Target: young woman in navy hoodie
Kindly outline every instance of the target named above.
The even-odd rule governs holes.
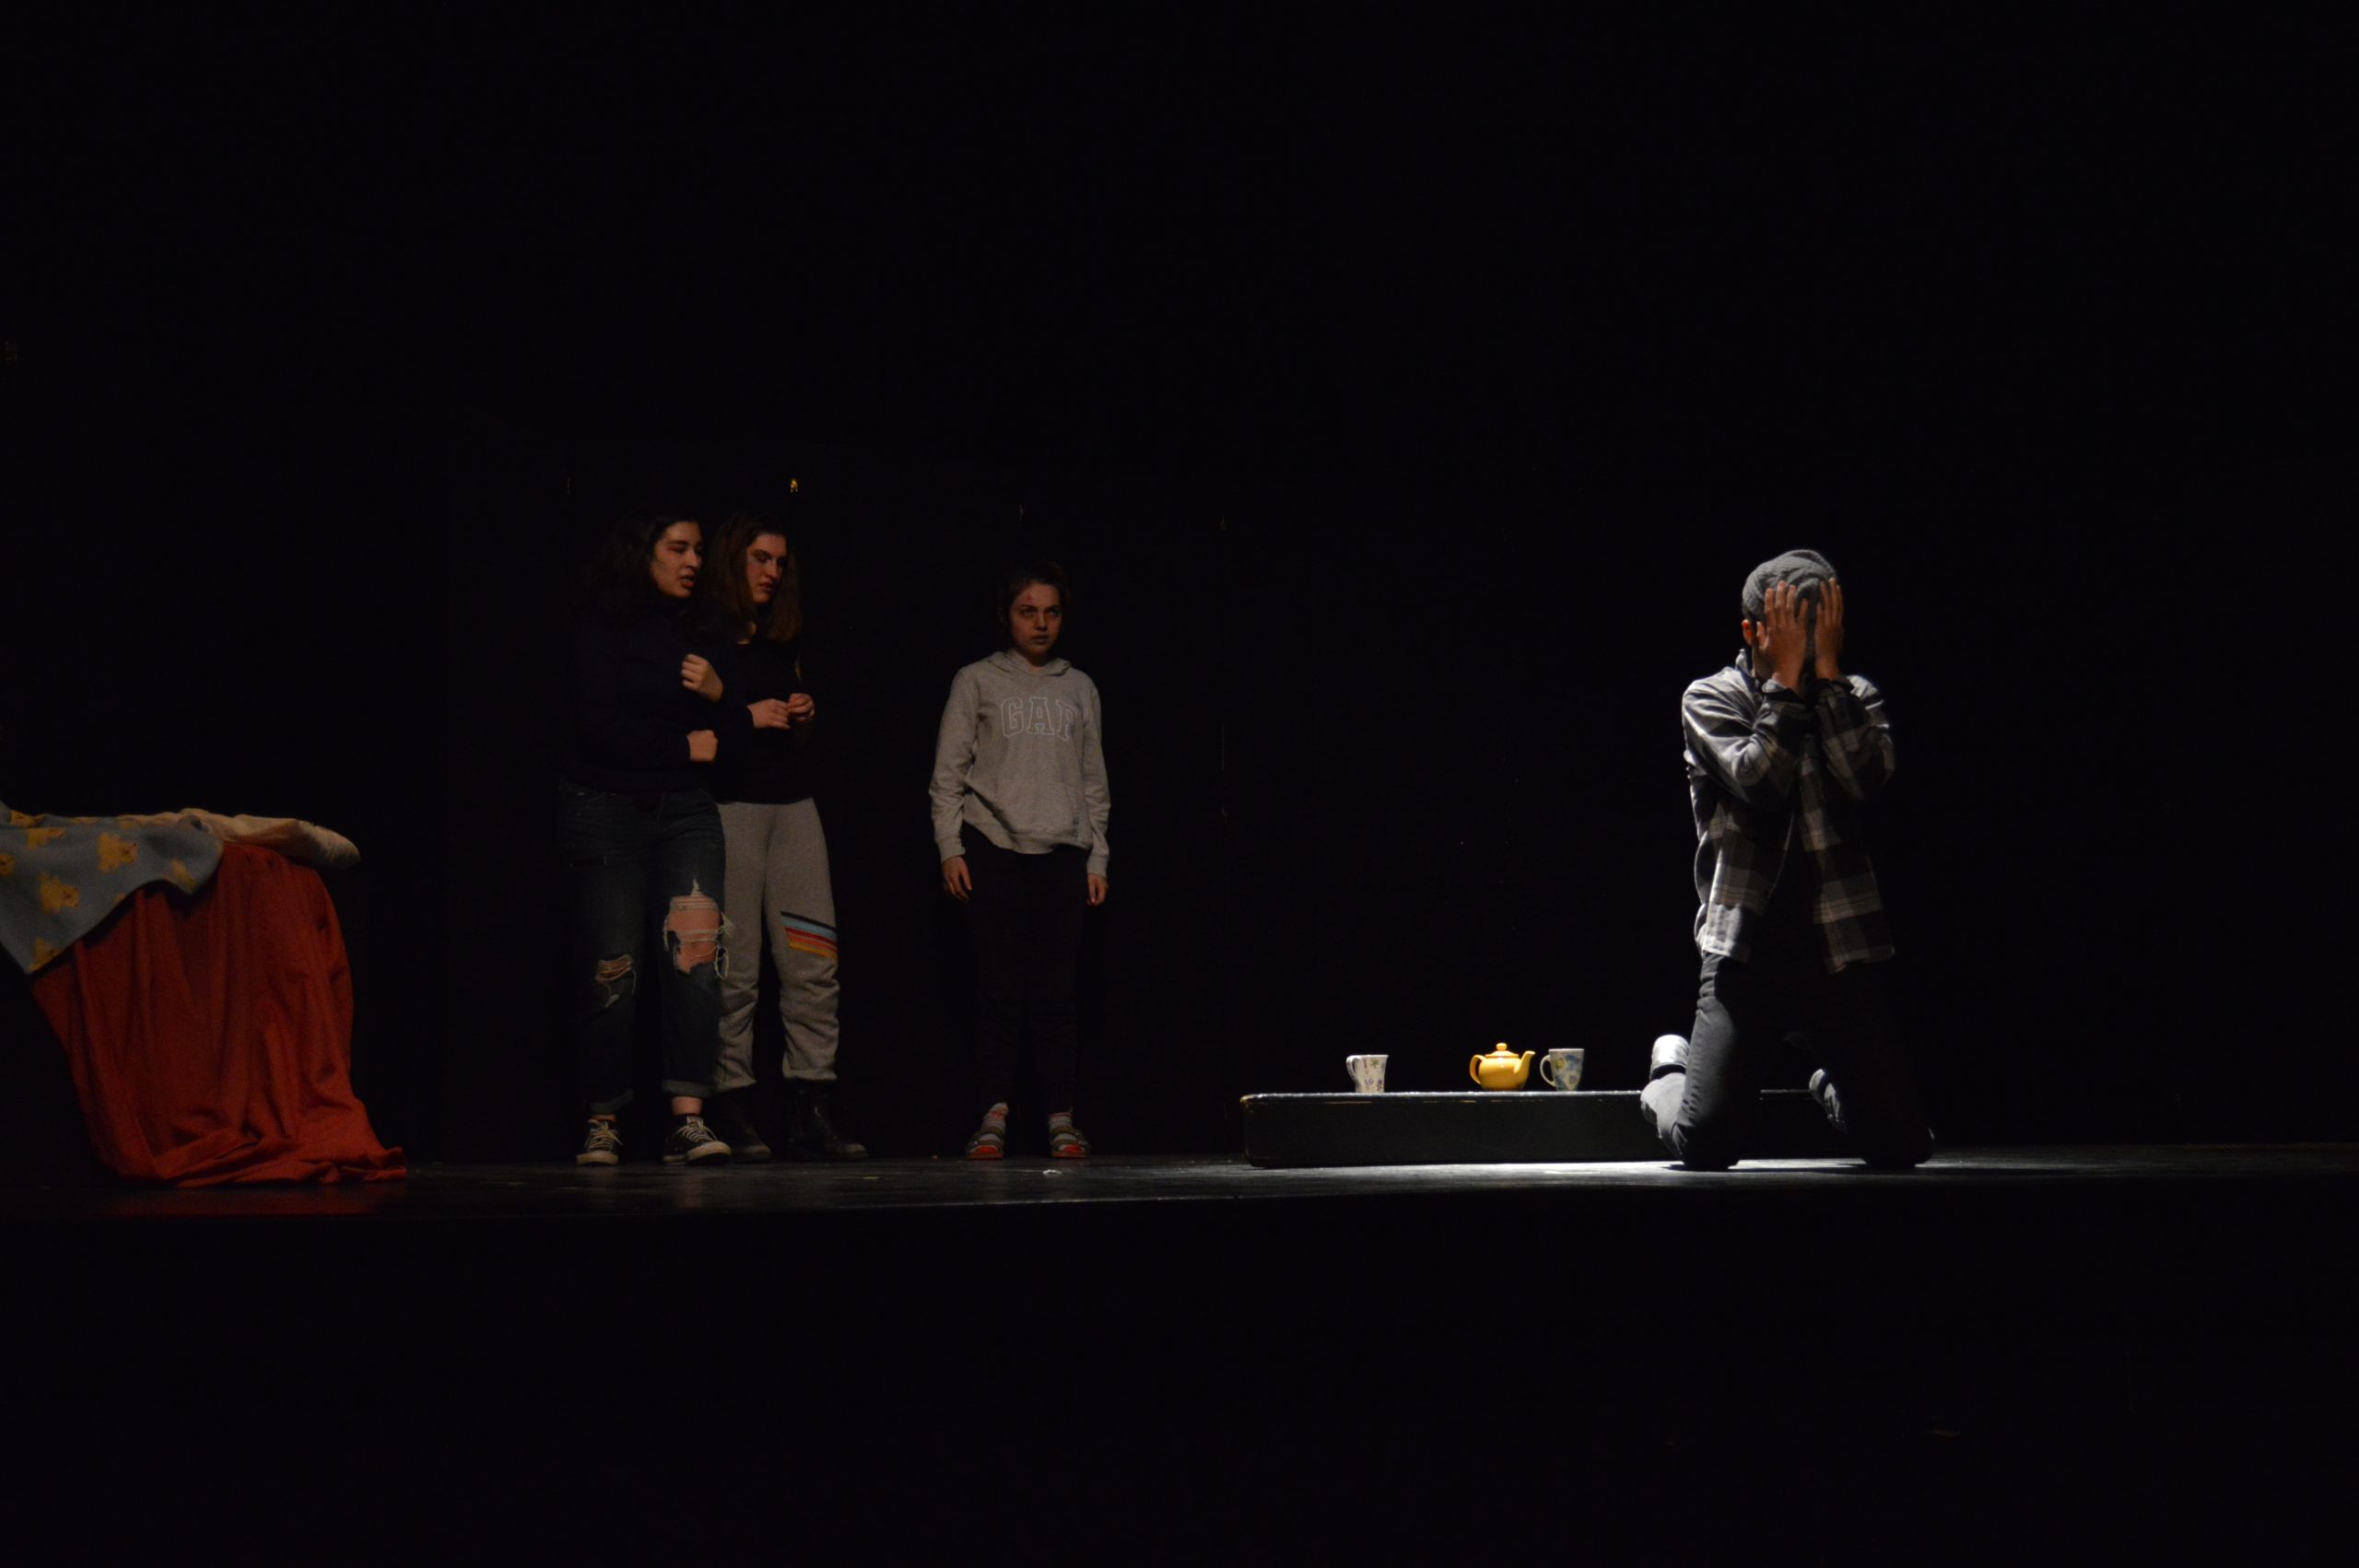
[[[1047,563],[1007,573],[997,596],[1003,650],[958,671],[940,726],[931,790],[933,830],[946,894],[968,907],[976,961],[975,1025],[982,1117],[965,1148],[969,1159],[998,1159],[1004,1154],[1008,1102],[1027,1024],[1037,1073],[1048,1102],[1050,1153],[1059,1158],[1085,1157],[1091,1147],[1074,1123],[1077,1047],[1076,977],[1084,913],[1108,897],[1109,798],[1102,750],[1101,709],[1095,684],[1066,661],[1053,657],[1071,596],[1061,568]]]
[[[667,1164],[726,1163],[731,1151],[701,1117],[714,1071],[722,938],[723,834],[705,778],[708,765],[750,724],[745,708],[722,703],[724,643],[702,619],[693,593],[704,553],[701,525],[680,510],[658,508],[629,515],[614,527],[588,573],[570,650],[570,736],[560,769],[557,825],[569,896],[569,972],[576,1006],[575,1039],[589,1123],[577,1164],[613,1166],[622,1155],[615,1117],[633,1095],[633,1017],[641,993],[660,1000],[663,1027],[663,1086],[670,1095],[673,1125],[662,1149]]]

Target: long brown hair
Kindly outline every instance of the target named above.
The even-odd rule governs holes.
[[[621,618],[654,604],[681,614],[692,614],[693,606],[665,603],[654,589],[649,571],[658,540],[675,523],[696,521],[696,512],[669,500],[644,505],[617,520],[604,533],[593,556],[583,563],[576,591],[577,607]]]
[[[784,553],[780,579],[772,600],[766,609],[752,601],[745,573],[745,555],[757,537],[769,533],[787,542],[784,529],[768,514],[743,510],[729,513],[706,554],[705,575],[716,602],[735,628],[752,622],[757,638],[777,642],[792,641],[801,629],[799,564],[790,544]]]

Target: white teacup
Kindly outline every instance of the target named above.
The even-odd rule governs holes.
[[[1369,1094],[1385,1092],[1386,1069],[1389,1059],[1385,1054],[1348,1056],[1346,1061],[1356,1093]]]
[[[1560,1092],[1575,1090],[1580,1079],[1585,1060],[1585,1047],[1548,1049],[1540,1062],[1540,1074],[1551,1088]]]

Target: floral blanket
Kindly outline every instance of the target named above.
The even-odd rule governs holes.
[[[13,810],[0,801],[0,945],[26,974],[32,974],[91,931],[126,896],[150,882],[166,882],[189,895],[205,884],[222,860],[222,844],[259,844],[292,860],[334,868],[362,858],[345,835],[284,816],[224,816],[217,811],[158,811],[146,816],[65,816]]]
[[[222,841],[199,822],[182,820],[188,813],[166,816],[74,817],[26,813],[0,805],[6,823],[0,826],[0,946],[28,974],[41,969],[97,926],[131,891],[160,880],[191,893],[213,876],[219,861]]]

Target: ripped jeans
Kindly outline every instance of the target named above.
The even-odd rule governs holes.
[[[593,1114],[614,1112],[632,1099],[634,1023],[639,989],[650,983],[661,993],[663,1088],[669,1094],[702,1097],[710,1094],[718,1037],[720,971],[728,960],[720,899],[723,885],[724,839],[717,809],[705,789],[632,795],[596,790],[559,782],[559,846],[571,895],[567,988],[574,998],[575,1035],[582,1095]]]

